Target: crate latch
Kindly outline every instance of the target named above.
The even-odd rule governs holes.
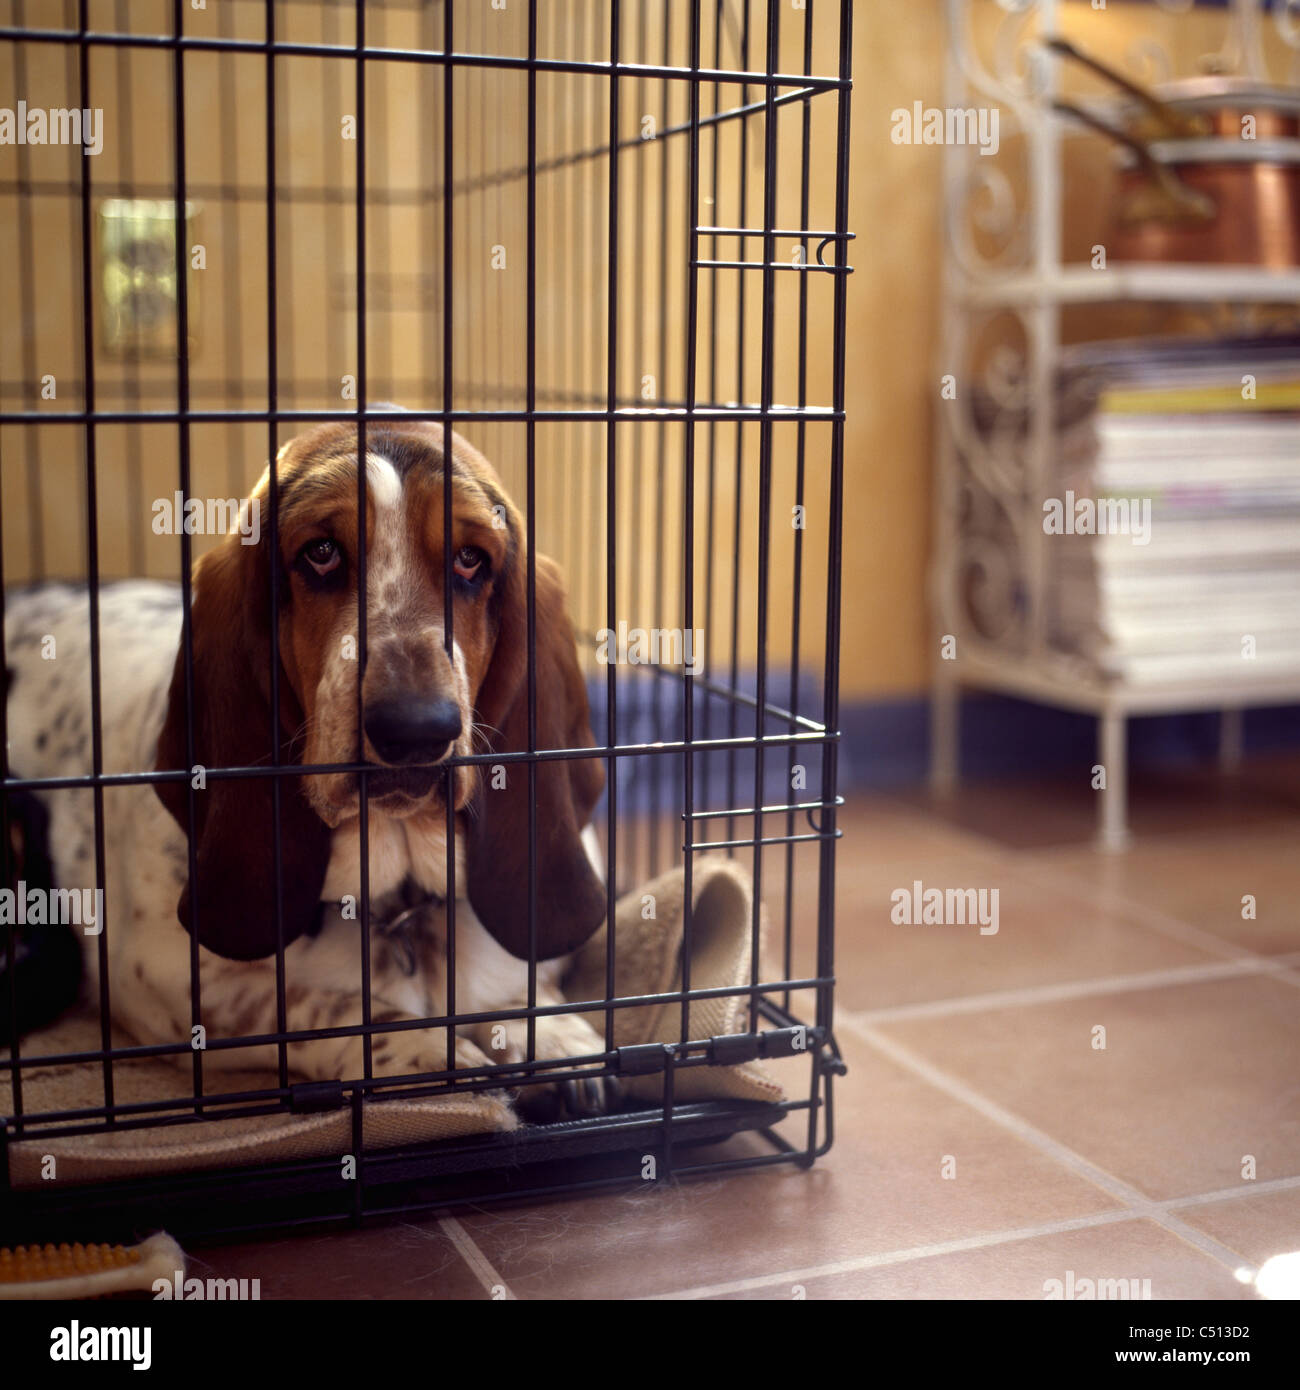
[[[616,1065],[621,1075],[642,1075],[665,1071],[671,1051],[670,1046],[662,1043],[650,1043],[637,1045],[624,1045],[615,1049]]]
[[[790,1027],[769,1030],[760,1034],[761,1054],[765,1058],[806,1055],[822,1040],[821,1030],[798,1025]]]
[[[322,1081],[295,1083],[290,1086],[290,1108],[297,1113],[310,1113],[341,1109],[347,1103],[344,1088],[340,1081],[327,1080]]]
[[[717,1035],[710,1039],[710,1062],[723,1065],[737,1065],[754,1060],[759,1056],[759,1041],[756,1035],[746,1033],[727,1035]]]

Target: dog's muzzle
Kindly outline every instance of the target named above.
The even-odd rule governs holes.
[[[384,763],[393,766],[436,763],[443,758],[462,731],[461,711],[456,701],[445,697],[412,696],[386,699],[366,706],[364,717],[365,734],[376,754]]]

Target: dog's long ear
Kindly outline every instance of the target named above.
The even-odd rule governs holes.
[[[605,917],[605,890],[585,851],[580,837],[604,785],[604,765],[597,759],[559,760],[539,760],[535,771],[537,958],[546,959],[571,952],[591,936]],[[507,950],[521,958],[528,958],[529,829],[529,772],[525,762],[506,764],[506,786],[493,789],[489,767],[483,767],[476,803],[470,811],[467,862],[469,899],[480,919]],[[586,691],[558,568],[543,555],[536,560],[536,749],[592,747],[593,743]],[[518,549],[506,581],[494,654],[476,700],[476,720],[496,753],[528,749],[526,557]]]
[[[219,955],[242,960],[272,955],[277,947],[273,780],[279,780],[283,941],[286,945],[315,924],[328,861],[330,832],[306,801],[302,777],[217,778],[207,775],[205,787],[193,791],[197,883],[190,881],[179,900],[178,917],[203,945]],[[193,763],[207,770],[271,763],[270,667],[271,663],[269,565],[277,561],[275,539],[264,531],[256,545],[244,545],[236,532],[202,558],[196,567],[191,611],[193,642]],[[156,761],[158,770],[188,769],[184,648],[182,643],[173,672]],[[275,725],[282,764],[297,762],[290,741],[304,717],[283,669],[279,678],[280,710]],[[155,783],[160,798],[183,829],[189,832],[190,786],[185,782]]]

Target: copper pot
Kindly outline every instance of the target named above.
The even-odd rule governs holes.
[[[1122,126],[1115,126],[1079,106],[1057,101],[1054,106],[1120,144],[1118,190],[1109,245],[1117,261],[1250,265],[1282,270],[1300,266],[1300,90],[1221,76],[1187,79],[1168,85],[1157,97],[1061,39],[1052,39],[1048,47],[1102,75],[1126,94]]]

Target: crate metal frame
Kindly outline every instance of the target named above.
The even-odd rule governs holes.
[[[278,815],[282,778],[349,770],[361,780],[360,950],[364,1021],[312,1034],[364,1036],[364,1075],[328,1083],[293,1083],[288,1067],[283,950],[277,952],[277,1033],[210,1042],[207,1049],[276,1043],[280,1084],[249,1093],[205,1092],[202,1049],[193,1053],[193,1094],[182,1101],[115,1102],[114,1061],[191,1051],[187,1043],[113,1048],[108,970],[100,969],[101,1049],[56,1057],[25,1055],[17,1042],[5,1066],[14,1080],[15,1114],[0,1118],[0,1222],[7,1240],[135,1231],[162,1224],[182,1235],[207,1236],[410,1212],[467,1200],[530,1197],[639,1180],[628,1155],[654,1154],[659,1180],[785,1161],[810,1166],[833,1142],[832,1078],[844,1070],[832,1035],[834,883],[842,498],[852,0],[818,5],[838,18],[838,72],[812,74],[814,0],[803,11],[803,72],[779,72],[781,4],[767,5],[761,69],[750,62],[754,0],[715,0],[713,66],[703,65],[701,0],[691,0],[689,64],[670,64],[666,17],[663,63],[628,63],[619,46],[634,0],[609,0],[608,61],[539,57],[539,0],[529,0],[526,55],[457,49],[453,5],[442,5],[440,46],[404,50],[367,45],[365,4],[356,0],[351,47],[277,39],[276,4],[267,0],[263,40],[186,35],[184,0],[174,0],[170,35],[90,31],[86,0],[78,0],[75,29],[0,27],[0,45],[53,44],[76,56],[81,106],[90,106],[89,53],[97,46],[171,54],[174,167],[169,196],[181,229],[187,208],[185,56],[198,50],[265,57],[267,408],[205,408],[191,389],[186,237],[177,235],[178,341],[176,409],[99,409],[96,399],[91,247],[94,200],[91,160],[80,160],[82,409],[0,409],[0,426],[67,427],[84,436],[93,762],[88,776],[20,779],[4,764],[5,832],[11,793],[82,787],[94,795],[96,887],[104,889],[104,789],[186,778],[187,772],[103,772],[96,433],[105,424],[166,424],[178,430],[178,486],[190,497],[193,425],[264,423],[271,466],[269,535],[278,535],[278,427],[334,419],[356,423],[361,453],[370,423],[393,418],[367,402],[367,70],[380,63],[416,63],[443,67],[442,363],[453,364],[454,75],[467,67],[513,68],[527,75],[527,163],[510,174],[526,184],[528,237],[525,406],[458,408],[453,370],[443,370],[441,406],[406,413],[448,427],[521,422],[526,437],[529,750],[452,758],[444,765],[523,764],[532,788],[541,760],[598,757],[606,766],[607,907],[611,921],[619,883],[619,766],[627,758],[651,759],[653,844],[666,795],[679,796],[685,890],[683,988],[666,995],[614,996],[614,941],[609,935],[605,999],[537,1007],[535,948],[529,966],[529,1007],[483,1015],[458,1014],[454,991],[455,864],[448,854],[448,1009],[443,1017],[377,1025],[370,1020],[367,764],[282,765],[275,721],[280,673],[278,627],[272,622],[271,766],[208,769],[210,778],[270,776]],[[719,423],[735,424],[738,474],[745,425],[759,428],[758,659],[754,693],[743,688],[733,587],[729,680],[650,667],[652,738],[619,743],[616,666],[606,673],[607,741],[585,750],[536,747],[535,590],[538,425],[592,423],[605,425],[606,599],[611,622],[617,610],[619,424],[656,421],[662,455],[671,429],[684,436],[682,629],[696,628],[697,425],[705,425],[708,539],[714,540],[722,506],[715,494]],[[356,219],[357,408],[340,411],[285,407],[279,373],[283,299],[277,281],[277,58],[319,56],[352,66],[357,94]],[[537,386],[538,75],[583,73],[609,83],[608,140],[571,158],[604,162],[609,176],[606,388],[541,408]],[[620,136],[620,82],[635,77],[686,90],[690,115],[657,135],[686,143],[685,398],[646,409],[619,395],[619,167],[642,142]],[[358,1177],[341,1195],[336,1158],[35,1190],[10,1186],[7,1145],[41,1138],[347,1107]],[[507,1069],[512,1087],[548,1084],[594,1062],[601,1077],[662,1072],[663,1104],[455,1141],[370,1152],[366,1145],[366,1104],[377,1087],[400,1098],[495,1089]],[[795,535],[790,690],[777,698],[767,660],[770,517],[775,424],[797,426],[796,497],[804,499],[807,425],[829,426],[825,651],[818,718],[801,713],[802,536]],[[371,1072],[372,1035],[405,1026],[453,1030],[462,1022],[527,1018],[531,1059],[534,1018],[551,1011],[605,1013],[605,1053],[561,1062],[431,1073],[395,1084]],[[752,980],[737,989],[692,989],[689,974],[692,866],[696,853],[753,851]],[[737,381],[744,388],[745,276],[759,272],[760,399],[719,403],[717,294],[710,296],[708,379],[701,397],[699,275],[740,271]],[[674,1101],[674,1078],[682,1069],[806,1053],[809,1091],[778,1104]],[[748,210],[749,123],[763,118],[762,225],[700,225],[701,135],[712,133],[712,208],[718,208],[718,127],[740,122],[741,211]],[[90,1061],[103,1066],[104,1105],[77,1112],[24,1112],[21,1079],[30,1068]],[[816,973],[792,979],[793,851],[802,842],[818,846]],[[764,848],[785,853],[784,979],[759,979],[759,918]],[[800,270],[797,404],[774,399],[776,271]],[[809,274],[833,276],[831,405],[808,405]],[[835,102],[834,228],[810,230],[811,104]],[[777,110],[801,105],[801,226],[777,227]],[[633,1048],[612,1046],[613,1010],[650,1002],[680,1005],[680,1041]],[[785,749],[788,763],[815,747],[821,758],[817,795],[766,804],[766,760]],[[749,998],[749,1032],[723,1038],[689,1037],[690,1002],[720,994]],[[193,764],[192,542],[180,533],[189,760]],[[358,469],[358,714],[366,654],[365,473]],[[682,1151],[749,1130],[767,1139],[766,1151],[690,1162]],[[697,787],[718,758],[726,762],[724,809],[696,809]],[[529,938],[536,944],[536,797],[529,823]],[[722,64],[723,24],[741,31],[741,67]],[[191,946],[192,1020],[202,1017],[197,934]],[[445,555],[445,642],[453,642],[451,551]],[[795,1144],[774,1126],[803,1112],[807,1139]],[[792,1010],[793,993],[814,992],[815,1018],[803,1022]],[[795,240],[803,250],[801,266],[777,261],[778,244]],[[753,797],[747,806],[737,758],[753,759]],[[710,548],[704,603],[714,616],[714,547]],[[703,837],[713,819],[726,819],[722,841]],[[444,475],[444,523],[451,519],[451,472]],[[682,700],[676,729],[660,697]],[[764,835],[764,816],[779,816],[785,833]],[[270,605],[277,612],[279,575],[272,565]],[[718,703],[726,708],[725,732],[713,733]],[[0,708],[0,746],[7,748],[7,711]],[[6,935],[11,983],[15,949],[13,928]],[[701,113],[701,94],[712,87],[714,109]],[[667,218],[665,161],[660,216]]]

